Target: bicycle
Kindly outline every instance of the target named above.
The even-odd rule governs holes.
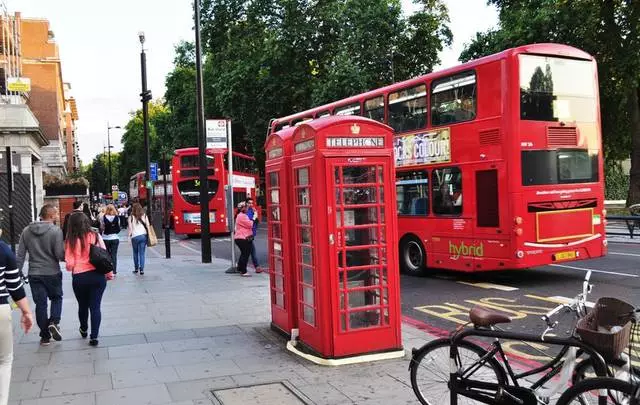
[[[583,283],[583,291],[569,303],[560,305],[547,313],[542,318],[548,326],[541,336],[528,334],[506,332],[498,329],[495,325],[510,322],[510,318],[505,315],[476,307],[470,311],[470,318],[475,328],[466,330],[459,328],[448,338],[435,340],[414,351],[410,364],[411,382],[414,392],[422,404],[430,404],[422,390],[423,384],[418,381],[420,372],[430,373],[435,379],[429,387],[431,396],[437,393],[436,388],[449,393],[451,404],[456,405],[459,393],[464,397],[486,403],[502,403],[527,404],[548,403],[550,398],[571,382],[582,380],[589,369],[585,366],[577,371],[582,375],[575,373],[578,357],[588,361],[587,365],[599,376],[606,376],[610,374],[606,363],[598,351],[575,336],[575,326],[570,338],[546,337],[558,324],[551,320],[564,309],[574,313],[578,320],[587,314],[586,299],[592,288],[588,281],[592,273],[588,272]],[[548,343],[562,346],[560,352],[550,361],[532,370],[518,374],[514,372],[502,347],[499,339],[509,339],[530,342]],[[488,350],[465,339],[472,336],[495,338]],[[522,387],[519,383],[523,378],[542,373],[549,370],[538,380],[528,387]],[[543,386],[560,373],[559,381],[548,388]],[[629,366],[629,360],[625,359],[625,367]],[[444,359],[444,364],[437,364]],[[439,405],[441,401],[434,401]],[[429,363],[427,367],[423,363]]]
[[[616,405],[640,405],[640,384],[609,377],[599,377],[586,379],[567,389],[559,398],[556,405],[586,405],[592,403],[596,403],[599,405],[605,405],[609,404]]]

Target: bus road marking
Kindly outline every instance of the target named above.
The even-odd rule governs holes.
[[[494,289],[502,291],[517,291],[518,289],[519,288],[490,283],[478,283],[468,282],[458,281],[459,285],[460,284],[468,285],[485,289]]]
[[[640,254],[625,253],[619,252],[608,252],[609,255],[618,255],[625,256],[640,257]]]
[[[584,271],[591,271],[593,272],[614,275],[626,276],[629,277],[636,278],[640,277],[640,276],[632,274],[626,273],[615,272],[593,269],[585,268],[573,266],[564,265],[556,264],[550,264],[549,266],[565,268]]]

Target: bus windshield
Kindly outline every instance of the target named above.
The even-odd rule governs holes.
[[[519,56],[520,86],[520,115],[522,120],[584,122],[596,122],[597,109],[594,66],[591,61],[523,54]]]

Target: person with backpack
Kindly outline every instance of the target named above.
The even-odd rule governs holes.
[[[90,221],[83,212],[72,214],[69,219],[69,226],[65,248],[65,258],[67,270],[73,274],[72,287],[78,303],[79,331],[82,338],[90,337],[89,345],[97,347],[101,317],[101,301],[106,285],[106,280],[113,280],[113,272],[104,274],[97,271],[95,266],[90,261],[90,245],[96,245],[106,250],[104,242],[98,233],[92,231]],[[91,316],[91,328],[89,332],[89,312]]]
[[[100,221],[100,231],[107,250],[111,256],[114,270],[113,271],[114,277],[117,273],[117,255],[119,243],[119,234],[121,230],[119,216],[118,218],[118,213],[114,205],[111,204],[106,207],[105,212]]]
[[[59,263],[65,260],[63,236],[61,229],[55,225],[59,218],[57,207],[50,204],[44,204],[39,212],[40,221],[31,223],[23,231],[20,237],[17,255],[17,266],[21,273],[28,253],[28,277],[34,303],[36,319],[40,332],[40,345],[45,346],[49,345],[51,337],[57,341],[63,340],[59,325],[61,319],[63,299],[62,274]]]

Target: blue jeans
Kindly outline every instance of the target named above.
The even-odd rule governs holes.
[[[101,302],[104,291],[106,287],[106,280],[105,275],[94,271],[89,271],[82,273],[73,275],[73,279],[72,284],[74,293],[78,303],[78,314],[81,330],[88,331],[88,323],[89,311],[91,314],[91,327],[90,338],[95,339],[98,337],[101,320]]]
[[[50,323],[59,324],[61,317],[63,296],[62,281],[62,273],[55,275],[39,275],[29,276],[29,282],[35,306],[36,321],[40,330],[40,337],[47,339],[51,338],[48,327]],[[48,312],[48,300],[51,300],[50,316]]]
[[[145,254],[147,243],[147,234],[143,235],[139,235],[133,238],[132,239],[134,266],[136,270],[144,270],[145,262]]]

